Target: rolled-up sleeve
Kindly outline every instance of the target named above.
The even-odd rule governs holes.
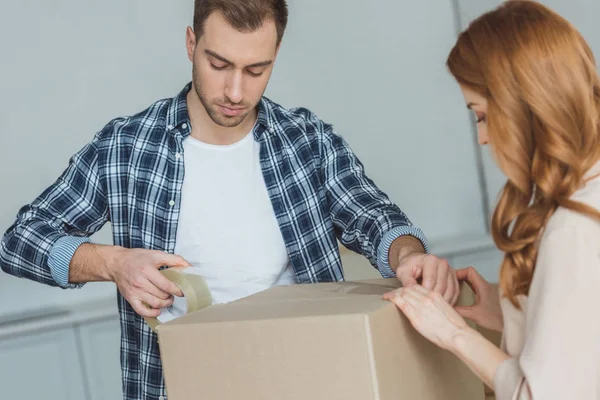
[[[592,229],[559,228],[548,232],[541,242],[533,280],[527,304],[525,330],[525,343],[521,356],[505,361],[497,370],[494,381],[497,400],[530,399],[534,400],[561,399],[600,399],[600,314],[597,309],[600,302],[600,237],[598,228]]]
[[[5,273],[46,284],[66,288],[80,288],[83,284],[72,284],[68,282],[70,260],[78,246],[88,241],[87,237],[98,231],[108,220],[107,198],[100,179],[98,145],[101,131],[95,138],[72,157],[68,166],[58,179],[32,202],[19,210],[15,222],[4,234],[0,249],[0,266]]]
[[[429,249],[427,239],[422,230],[413,224],[406,214],[381,190],[376,185],[366,174],[364,167],[345,140],[330,128],[326,131],[322,166],[331,214],[340,242],[346,247],[366,257],[380,272],[385,277],[395,276],[388,262],[389,250],[392,242],[402,236],[410,235],[421,241],[425,251]]]

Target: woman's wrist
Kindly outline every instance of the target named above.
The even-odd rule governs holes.
[[[447,350],[457,355],[464,354],[465,350],[469,348],[469,344],[483,337],[479,332],[472,328],[468,324],[466,326],[460,329],[455,332],[447,346]]]
[[[509,355],[504,352],[491,342],[486,339],[479,331],[469,327],[456,332],[448,350],[461,360],[490,388],[494,389],[494,380],[498,369],[503,362],[510,358]]]

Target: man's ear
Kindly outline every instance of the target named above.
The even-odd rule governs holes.
[[[188,26],[186,30],[186,46],[188,57],[188,58],[192,63],[194,60],[194,55],[197,42],[196,41],[196,36],[194,31],[192,27]]]

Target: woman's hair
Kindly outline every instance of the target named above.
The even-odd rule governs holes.
[[[528,294],[535,266],[539,240],[544,227],[559,205],[600,220],[600,212],[590,206],[571,200],[571,195],[584,184],[584,176],[600,157],[600,84],[592,52],[579,32],[564,19],[549,9],[533,1],[508,1],[494,10],[479,17],[461,34],[447,61],[448,68],[460,85],[485,97],[488,102],[487,118],[489,143],[496,161],[508,178],[493,215],[491,229],[496,245],[505,253],[500,276],[500,286],[504,295],[518,308],[517,295]]]

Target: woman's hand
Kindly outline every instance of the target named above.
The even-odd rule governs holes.
[[[406,315],[415,329],[426,338],[438,346],[447,350],[452,349],[454,340],[458,334],[470,328],[464,320],[444,298],[438,293],[426,289],[419,285],[414,285],[407,288],[401,288],[385,294],[383,298],[396,304],[399,309]]]
[[[471,320],[481,327],[500,332],[503,330],[503,320],[498,290],[489,283],[472,267],[467,268],[456,271],[457,277],[459,281],[465,281],[471,288],[475,294],[475,301],[473,306],[459,306],[455,307],[456,311],[464,318]]]

